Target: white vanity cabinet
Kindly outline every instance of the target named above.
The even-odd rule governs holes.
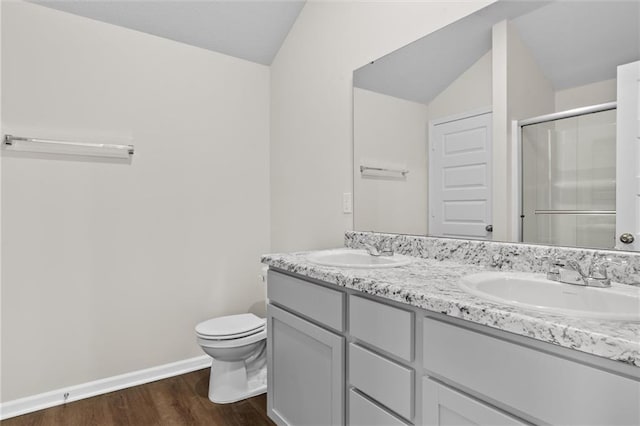
[[[640,368],[565,348],[333,285],[271,270],[268,283],[268,414],[279,425],[323,425],[386,426],[437,425],[525,425],[530,424],[571,425],[640,425]]]
[[[270,272],[268,279],[268,295],[270,302],[267,308],[268,399],[267,406],[269,416],[279,425],[320,425],[335,426],[344,424],[345,338],[338,333],[327,330],[328,324],[341,328],[344,321],[344,294],[316,284],[312,284],[290,276]]]
[[[415,335],[414,330],[415,312],[403,309],[353,294],[348,297],[349,323],[347,337],[349,342],[348,351],[347,386],[353,393],[369,399],[370,405],[355,405],[350,402],[348,408],[350,424],[357,426],[368,426],[366,420],[375,415],[395,420],[389,424],[410,424],[415,421],[415,370],[411,362],[415,359]]]
[[[468,426],[510,426],[527,425],[520,420],[504,413],[489,405],[425,376],[422,380],[422,398],[423,424],[443,426],[447,425]]]
[[[462,398],[447,397],[447,403],[442,401],[444,390],[435,391],[434,379],[482,400],[492,402],[504,411],[538,424],[595,426],[640,425],[640,382],[638,377],[633,378],[608,369],[613,362],[544,343],[475,325],[475,331],[458,320],[455,324],[437,318],[423,318],[423,367],[428,378],[423,383],[423,411],[425,419],[438,419],[435,410],[444,407],[462,416],[466,413],[485,413],[487,419],[499,419],[500,413],[485,403],[485,411],[478,409],[465,411],[467,404]],[[507,416],[501,420],[480,421],[485,417],[477,415],[478,422],[469,424],[521,424]],[[431,424],[447,424],[441,420]]]

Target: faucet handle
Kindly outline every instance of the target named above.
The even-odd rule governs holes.
[[[615,260],[603,254],[601,255],[597,255],[593,257],[591,264],[589,268],[589,277],[597,279],[608,279],[608,264],[621,265],[626,265],[628,262],[625,260]]]
[[[609,264],[622,265],[627,265],[628,261],[623,259],[619,260],[613,258],[604,254],[598,254],[593,256],[592,262],[594,263],[598,262],[599,263]]]
[[[545,256],[547,255],[541,256],[536,256],[538,255],[534,256],[535,259],[540,260],[543,262],[548,261],[551,263],[553,258],[554,259],[555,259],[555,255],[551,255]]]
[[[385,256],[393,256],[395,252],[397,245],[397,241],[395,241],[391,238],[387,239],[385,239],[380,241],[380,245],[379,249],[381,254]]]
[[[536,258],[541,260],[544,262],[546,261],[548,265],[546,273],[547,279],[557,281],[560,279],[560,271],[559,267],[565,266],[563,262],[564,258],[559,257],[555,254],[551,254],[547,256],[536,256]]]
[[[565,266],[566,264],[566,258],[562,256],[559,256],[555,254],[551,254],[547,256],[536,256],[536,258],[541,260],[544,262],[548,262],[548,266],[550,270],[559,267]]]
[[[380,256],[380,250],[376,243],[371,243],[365,242],[362,244],[366,247],[365,248],[369,255],[374,256]]]
[[[597,287],[610,287],[611,281],[608,275],[607,265],[610,263],[620,264],[626,262],[618,262],[611,259],[605,256],[594,256],[589,267],[589,272],[588,276],[586,280],[587,285]]]
[[[563,267],[567,266],[568,262],[568,259],[564,256],[555,256],[553,259],[553,265],[557,267]]]
[[[388,238],[384,238],[377,241],[367,242],[363,242],[363,244],[368,253],[373,256],[393,256],[395,250],[396,244],[392,239]]]
[[[601,279],[603,280],[608,278],[608,275],[606,259],[594,259],[591,263],[589,269],[589,278],[597,279]]]

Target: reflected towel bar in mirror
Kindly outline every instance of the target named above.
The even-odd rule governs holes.
[[[403,169],[396,169],[376,167],[366,166],[361,165],[360,170],[361,174],[366,175],[370,174],[369,172],[395,173],[399,174],[403,177],[405,177],[409,172],[409,170]]]
[[[535,210],[534,212],[536,215],[541,214],[552,214],[556,215],[560,214],[565,215],[615,215],[617,211],[603,210]]]

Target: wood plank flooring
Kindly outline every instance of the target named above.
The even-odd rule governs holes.
[[[266,394],[231,404],[213,404],[208,398],[209,368],[190,373],[78,401],[1,421],[2,426],[130,426],[165,425],[172,426],[195,425],[220,426],[252,426],[275,425],[266,415]]]

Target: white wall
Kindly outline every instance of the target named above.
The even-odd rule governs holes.
[[[553,112],[555,104],[555,92],[552,85],[536,62],[530,50],[523,42],[515,27],[509,23],[508,28],[507,79],[509,126],[509,138],[511,134],[511,121],[523,119]]]
[[[493,106],[494,110],[493,179],[493,195],[494,239],[500,241],[513,241],[517,239],[517,229],[512,225],[518,213],[513,207],[515,186],[517,182],[517,172],[513,167],[512,136],[511,131],[512,121],[533,117],[553,112],[555,100],[553,87],[535,61],[529,49],[522,41],[515,27],[505,20],[493,26]]]
[[[342,194],[352,190],[352,70],[483,7],[492,1],[439,1],[417,2],[338,1],[334,2],[307,2],[271,66],[271,214],[272,250],[282,251],[342,246],[345,231],[352,227],[352,216],[342,214]]]
[[[2,155],[2,399],[7,400],[204,354],[195,342],[194,324],[217,315],[245,312],[265,297],[256,277],[260,269],[259,254],[269,251],[269,69],[264,66],[27,3],[2,2],[2,123],[4,132],[37,137],[123,141],[130,137],[136,149],[132,164],[52,158]]]
[[[468,112],[476,111],[487,107],[491,108],[492,102],[492,55],[490,50],[480,58],[468,69],[463,73],[433,100],[429,104],[429,120],[440,119]]]
[[[508,21],[501,21],[493,26],[492,31],[492,100],[493,118],[492,173],[492,196],[493,238],[498,241],[508,240],[511,235],[510,231],[508,206],[510,198],[508,155],[508,128],[510,124],[508,120],[508,87],[507,83],[508,67]]]
[[[616,78],[599,82],[557,91],[555,94],[555,111],[559,112],[581,107],[616,101]]]
[[[3,300],[2,293],[2,246],[1,241],[3,241],[2,228],[1,224],[2,222],[2,189],[1,178],[0,180],[0,373],[1,375],[2,361],[2,337],[1,339],[2,331],[2,306]],[[0,135],[4,134],[1,118],[2,116],[2,84],[0,83]],[[3,6],[4,2],[0,1],[0,50],[2,43],[2,34],[1,27]],[[0,82],[2,81],[2,60],[1,49],[0,52]],[[0,401],[3,401],[3,387],[0,378]],[[0,159],[0,179],[2,175],[2,162]]]
[[[427,231],[427,203],[428,197],[427,186],[427,106],[422,104],[354,87],[354,207],[354,224],[356,230],[426,235]],[[409,173],[403,178],[398,176],[363,176],[358,169],[360,165],[385,168],[408,169]]]

